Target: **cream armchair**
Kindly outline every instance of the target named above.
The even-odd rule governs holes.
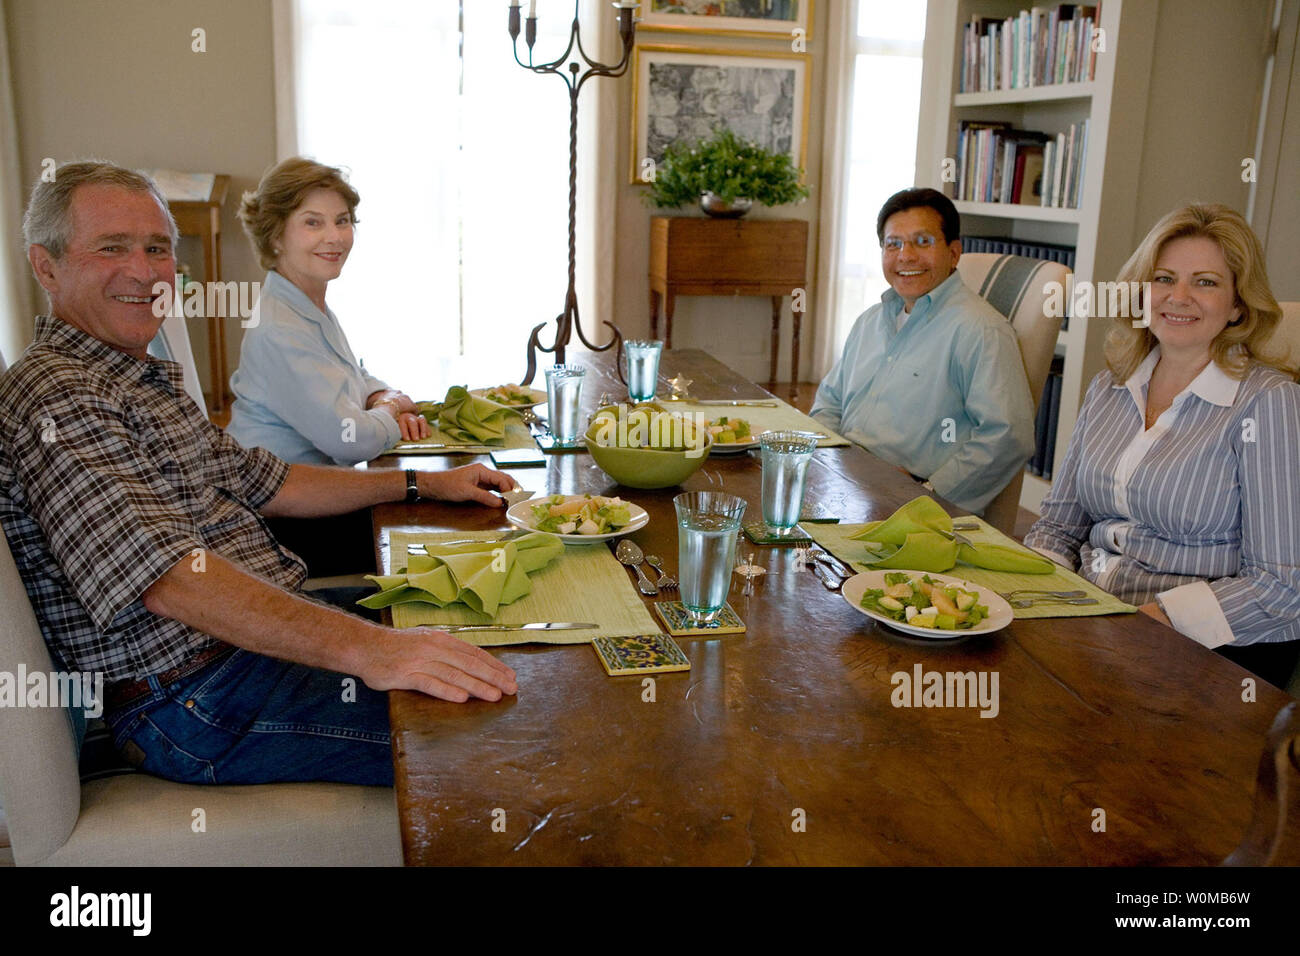
[[[964,283],[1010,320],[1018,340],[1032,397],[1037,411],[1050,366],[1063,318],[1048,316],[1045,309],[1050,283],[1059,283],[1062,290],[1071,271],[1062,264],[1020,256],[979,253],[971,253],[960,256],[957,268]],[[1023,467],[985,509],[984,519],[1008,535],[1013,535],[1016,522],[1023,479]]]
[[[136,772],[81,784],[70,718],[64,707],[4,707],[0,707],[0,801],[6,817],[14,861],[19,865],[401,865],[400,838],[393,789],[320,783],[273,784],[252,786],[201,786],[180,784]],[[0,538],[0,672],[50,673],[54,668],[5,538]],[[196,810],[202,809],[204,832],[195,832]]]

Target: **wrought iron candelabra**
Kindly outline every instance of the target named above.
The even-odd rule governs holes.
[[[588,57],[582,46],[578,13],[580,0],[575,0],[575,10],[568,45],[563,53],[551,62],[533,64],[533,50],[537,34],[536,1],[530,2],[529,16],[522,18],[519,0],[514,0],[509,7],[509,30],[514,58],[519,65],[535,73],[560,75],[568,87],[570,100],[570,151],[568,230],[568,285],[563,312],[556,319],[557,326],[553,343],[549,348],[541,344],[539,333],[548,324],[544,321],[533,328],[527,345],[527,371],[520,384],[529,385],[537,372],[537,352],[553,353],[558,364],[565,363],[565,352],[573,331],[588,349],[599,352],[617,346],[617,353],[621,353],[622,334],[612,322],[604,321],[614,336],[605,345],[597,346],[587,339],[581,324],[576,295],[576,203],[578,95],[583,85],[593,77],[619,77],[626,72],[634,42],[635,28],[634,12],[640,3],[618,2],[612,4],[618,12],[618,27],[623,46],[622,56],[618,64],[608,65]],[[517,44],[522,19],[528,62],[520,59]],[[587,69],[584,73],[579,58],[586,63]],[[622,379],[621,362],[615,362],[620,374]]]

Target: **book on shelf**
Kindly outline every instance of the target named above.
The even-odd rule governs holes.
[[[1044,148],[1044,185],[1040,204],[1045,207],[1078,209],[1082,195],[1083,173],[1087,146],[1089,121],[1086,117],[1047,141]]]
[[[1093,34],[1100,21],[1100,3],[1093,5],[1064,3],[1050,9],[1037,6],[1008,18],[973,16],[963,29],[959,92],[983,92],[1089,81],[1095,77],[1096,53]]]
[[[954,199],[966,201],[1077,208],[1081,194],[1083,164],[1087,141],[1088,120],[1084,119],[1055,135],[1039,131],[1016,129],[1002,121],[960,120],[957,141],[957,180]]]

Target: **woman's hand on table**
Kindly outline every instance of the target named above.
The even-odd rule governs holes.
[[[511,491],[516,487],[516,482],[510,476],[480,464],[473,464],[445,471],[437,472],[417,472],[417,484],[421,498],[449,501],[472,501],[498,508],[505,504],[505,500],[490,490],[495,489],[502,492]]]
[[[1149,616],[1155,620],[1169,627],[1173,627],[1172,623],[1156,602],[1149,602],[1137,608],[1139,611]]]
[[[421,415],[415,412],[402,412],[395,416],[403,441],[417,441],[429,437],[431,433],[431,429],[426,419]]]
[[[517,692],[516,674],[512,669],[485,651],[444,632],[428,627],[404,628],[400,633],[389,631],[390,640],[377,641],[367,646],[365,665],[360,675],[369,688],[381,691],[400,689],[414,690],[436,698],[459,703],[474,697],[494,702]]]
[[[393,416],[399,427],[402,441],[417,441],[431,436],[431,429],[427,420],[421,415],[412,399],[404,393],[394,390],[373,393],[369,398],[368,409],[382,409]]]

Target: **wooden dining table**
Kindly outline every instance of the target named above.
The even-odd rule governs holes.
[[[692,665],[688,672],[609,678],[589,645],[513,645],[491,651],[518,673],[518,694],[498,702],[447,703],[409,691],[389,694],[397,797],[406,864],[573,865],[1094,865],[1217,864],[1232,852],[1248,829],[1265,733],[1290,696],[1144,614],[1017,620],[996,633],[943,642],[912,639],[873,622],[803,569],[791,547],[753,546],[754,563],[765,569],[748,597],[736,575],[728,600],[748,625],[745,634],[677,639]],[[672,498],[683,490],[724,490],[748,500],[748,516],[760,515],[760,465],[756,456],[712,457],[680,487],[643,492],[618,486],[582,451],[548,455],[546,467],[510,471],[522,487],[541,493],[618,493],[647,509],[651,521],[629,537],[677,572],[677,531]],[[854,523],[882,518],[924,491],[896,468],[856,446],[818,449],[808,472],[806,506],[819,515]],[[913,675],[920,670],[998,675],[997,715],[982,717],[980,707],[895,707],[895,674]],[[486,530],[507,528],[503,513],[476,506],[419,503],[375,508],[376,558],[386,568],[389,533],[395,530]],[[772,396],[700,351],[667,351],[661,373],[685,375],[696,398],[764,399]],[[585,356],[584,406],[593,410],[600,394],[625,395],[606,355]],[[463,457],[380,459],[372,467],[448,468],[476,459]],[[1300,862],[1294,806],[1280,862]]]

